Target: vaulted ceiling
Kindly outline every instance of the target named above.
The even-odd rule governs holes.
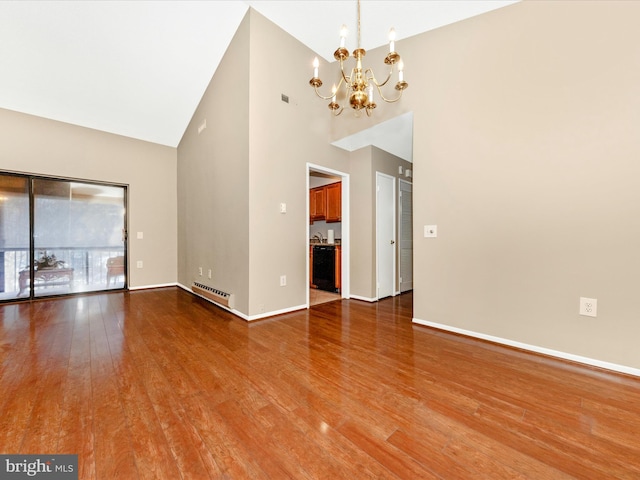
[[[345,23],[354,33],[357,23],[356,0],[324,1],[272,1],[268,0],[194,1],[20,1],[0,0],[0,107],[170,146],[177,146],[193,113],[247,9],[252,7],[323,57],[330,61],[337,44],[340,26]],[[514,1],[426,1],[383,1],[361,0],[362,48],[369,49],[386,44],[388,28],[392,25],[401,39],[507,5]],[[355,32],[348,41],[355,43]]]

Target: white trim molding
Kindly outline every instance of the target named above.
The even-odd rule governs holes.
[[[372,303],[378,301],[378,298],[371,298],[352,294],[349,298],[352,299],[368,302]]]
[[[633,368],[628,366],[611,363],[542,347],[523,343],[503,338],[458,328],[451,326],[414,318],[411,320],[415,324],[431,327],[437,329],[455,333],[496,343],[549,356],[580,363],[634,376],[640,377],[640,369]]]
[[[158,288],[171,287],[178,286],[184,288],[179,284],[174,282],[174,283],[159,284],[153,285],[134,286],[128,286],[128,290],[132,291],[136,290],[153,289]]]
[[[249,322],[279,315],[299,310],[306,310],[308,305],[304,304],[275,311],[268,312],[255,315],[248,316],[234,310],[232,312],[245,320]]]
[[[176,285],[197,297],[202,299],[222,309],[227,311],[248,322],[274,316],[292,312],[293,311],[307,309],[307,305],[301,305],[280,310],[263,313],[249,316],[235,309],[231,309],[212,300],[196,293],[190,288],[179,283]]]

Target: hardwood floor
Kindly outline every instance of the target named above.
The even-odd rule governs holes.
[[[80,479],[250,479],[363,479],[567,479],[640,479],[640,379],[555,360],[411,324],[411,293],[372,304],[343,300],[249,324],[175,287],[155,290],[103,294],[0,306],[0,453],[78,453]]]

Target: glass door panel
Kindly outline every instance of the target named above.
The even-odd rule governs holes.
[[[47,179],[33,179],[33,242],[34,252],[33,293],[34,297],[111,289],[120,289],[126,287],[125,235],[125,187]]]
[[[29,216],[29,199],[28,178],[6,174],[0,174],[0,300],[12,300],[20,296],[28,296],[30,235]]]

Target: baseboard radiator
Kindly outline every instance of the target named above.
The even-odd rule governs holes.
[[[194,282],[191,288],[194,293],[214,302],[215,303],[228,308],[233,309],[233,294],[228,293],[220,290],[200,283]]]

